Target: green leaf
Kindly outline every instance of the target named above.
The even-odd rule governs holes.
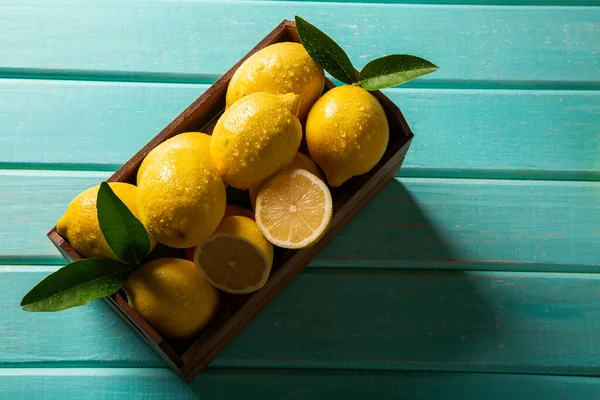
[[[52,312],[83,305],[95,299],[108,296],[118,291],[137,266],[123,263],[117,260],[97,258],[88,258],[71,263],[53,273],[40,282],[30,291],[25,295],[20,304],[23,310],[33,312]]]
[[[335,78],[345,83],[350,84],[357,82],[356,72],[348,56],[340,46],[331,38],[317,28],[300,17],[296,15],[295,19],[298,34],[304,47],[311,57],[323,68]]]
[[[395,54],[376,59],[366,64],[360,73],[360,86],[367,90],[377,90],[388,87],[396,86],[421,76],[435,71],[439,69],[437,66],[426,60],[413,55]]]
[[[139,265],[147,256],[151,249],[151,244],[147,233],[144,227],[141,223],[111,189],[108,183],[102,182],[99,189],[97,199],[97,210],[98,218],[101,230],[110,248],[119,259],[127,263],[134,263]]]

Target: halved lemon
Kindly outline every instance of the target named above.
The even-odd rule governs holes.
[[[255,216],[258,226],[264,235],[272,244],[284,248],[295,249],[307,247],[318,241],[328,228],[332,215],[332,201],[330,192],[325,183],[313,174],[305,170],[298,169],[279,172],[271,178],[261,187],[257,199]]]
[[[242,216],[230,216],[224,218],[214,234],[206,241],[195,248],[194,257],[194,263],[213,286],[228,293],[237,294],[251,293],[263,287],[269,277],[273,260],[273,247],[265,238],[256,224],[252,219]]]
[[[291,164],[281,169],[281,171],[287,170],[298,169],[302,169],[307,171],[313,174],[322,180],[326,182],[325,178],[317,166],[312,160],[311,158],[301,152],[297,152]],[[256,201],[258,193],[264,182],[260,183],[262,184],[255,185],[249,188],[249,195],[251,204],[253,209],[256,209]],[[267,178],[265,182],[268,180]]]

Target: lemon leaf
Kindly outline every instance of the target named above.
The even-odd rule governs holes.
[[[151,250],[151,245],[149,237],[144,227],[128,208],[111,189],[108,183],[102,182],[98,191],[97,204],[97,212],[100,228],[110,248],[119,259],[127,263],[139,264],[144,260]]]
[[[437,66],[422,58],[413,55],[399,54],[395,54],[376,59],[366,64],[360,73],[360,79],[359,83],[361,87],[367,90],[377,90],[388,87],[399,85],[423,75],[431,73],[439,69]]]
[[[310,56],[324,69],[335,78],[347,84],[357,83],[357,79],[356,72],[348,56],[340,46],[332,39],[320,30],[297,15],[295,18],[297,31],[302,44]]]
[[[53,312],[83,305],[95,299],[108,296],[118,291],[137,266],[110,259],[96,258],[88,258],[71,263],[48,276],[40,282],[24,296],[20,304],[23,310],[31,312]]]

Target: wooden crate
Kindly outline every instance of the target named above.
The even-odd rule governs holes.
[[[275,252],[275,258],[271,274],[265,286],[257,292],[247,295],[231,295],[222,293],[221,312],[194,342],[174,343],[163,338],[134,310],[129,306],[122,291],[105,300],[146,342],[156,352],[187,382],[191,382],[211,360],[215,358],[228,344],[327,244],[397,173],[408,150],[413,135],[399,109],[380,92],[373,92],[384,108],[388,119],[390,134],[389,144],[384,155],[377,165],[367,174],[351,179],[338,188],[331,188],[333,203],[333,217],[328,231],[319,242],[309,248],[300,250],[279,250]],[[224,110],[227,86],[233,74],[243,61],[257,51],[273,43],[299,40],[294,23],[286,20],[280,24],[243,58],[118,170],[108,180],[134,183],[137,170],[145,156],[160,143],[180,133],[190,131],[208,131]],[[54,228],[47,235],[68,262],[82,258]],[[160,256],[173,256],[184,257],[184,251],[163,247],[152,252]],[[325,91],[336,86],[330,81],[326,80]]]

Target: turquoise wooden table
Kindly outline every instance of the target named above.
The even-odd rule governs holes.
[[[393,398],[398,399],[600,399],[600,221],[600,0],[389,0],[324,2],[191,0],[187,1],[0,1],[0,325],[0,399],[237,399]],[[392,53],[415,53],[442,67],[436,73],[385,93],[401,107],[416,136],[402,171],[270,306],[188,387],[101,301],[57,314],[30,314],[19,310],[19,300],[30,287],[64,262],[45,235],[78,192],[105,179],[283,19],[298,14],[324,29],[344,47],[357,67],[374,57]]]

